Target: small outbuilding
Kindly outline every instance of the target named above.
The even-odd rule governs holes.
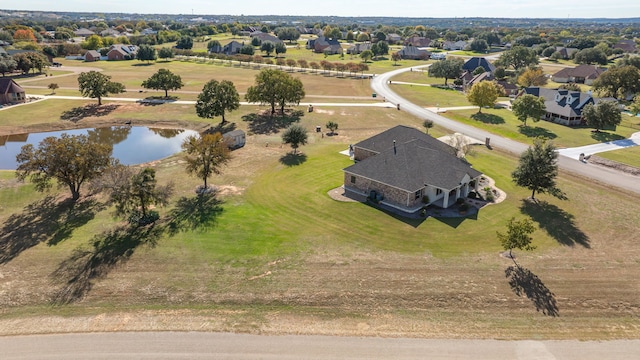
[[[230,149],[236,149],[244,146],[246,142],[246,137],[244,131],[240,130],[233,130],[222,135],[227,142]]]

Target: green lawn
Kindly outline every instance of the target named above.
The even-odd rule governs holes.
[[[465,95],[458,91],[454,90],[446,90],[432,87],[422,86],[416,86],[400,84],[392,84],[391,89],[399,95],[416,104],[426,107],[447,107],[470,106],[470,104],[467,100]]]
[[[611,151],[596,154],[597,156],[611,160],[635,167],[640,168],[640,149],[639,145],[634,147]]]
[[[528,127],[524,127],[511,111],[506,109],[483,109],[481,114],[477,114],[477,110],[460,110],[448,111],[442,115],[463,123],[486,130],[493,133],[525,143],[532,143],[537,136],[553,141],[559,147],[573,147],[626,138],[639,129],[633,128],[631,122],[631,117],[623,115],[623,122],[613,131],[609,130],[599,133],[593,133],[591,128],[585,127],[570,127],[545,121],[534,122],[529,118],[527,122]]]

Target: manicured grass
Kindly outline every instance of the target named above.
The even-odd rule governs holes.
[[[427,84],[444,85],[444,78],[437,78],[429,76],[427,70],[425,69],[420,71],[413,71],[405,72],[393,77],[393,81],[397,81],[413,83],[422,84]],[[447,84],[452,84],[453,80],[449,79]]]
[[[454,90],[446,90],[432,87],[420,86],[415,86],[399,84],[392,84],[391,87],[394,92],[412,102],[421,106],[428,107],[448,107],[469,106],[471,105],[467,100],[465,95],[458,91]]]
[[[611,151],[596,154],[597,156],[615,161],[631,166],[635,167],[640,168],[640,147],[636,146],[634,147]]]
[[[593,133],[591,128],[583,127],[570,127],[545,121],[533,122],[530,118],[527,122],[528,127],[524,127],[511,111],[506,109],[483,109],[481,114],[477,114],[477,110],[454,110],[441,114],[454,120],[476,127],[525,143],[532,143],[537,136],[551,140],[559,147],[573,147],[580,146],[618,139],[628,138],[634,132],[639,131],[632,128],[629,122],[630,117],[623,115],[623,122],[613,131],[609,130],[598,133]]]

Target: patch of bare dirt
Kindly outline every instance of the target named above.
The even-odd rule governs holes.
[[[593,155],[588,160],[589,163],[607,167],[620,171],[634,175],[640,175],[640,168],[638,168],[614,161]]]

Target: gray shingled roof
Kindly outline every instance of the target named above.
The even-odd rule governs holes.
[[[417,191],[425,186],[429,185],[448,190],[454,189],[459,186],[466,174],[472,179],[481,175],[482,173],[472,168],[470,164],[463,161],[448,152],[434,149],[431,144],[421,140],[414,139],[404,143],[397,143],[379,154],[368,158],[344,169],[345,172],[370,179],[410,192]]]
[[[398,125],[383,132],[360,142],[353,146],[379,153],[392,147],[395,140],[397,144],[407,143],[412,140],[421,140],[429,145],[430,148],[448,153],[454,155],[456,154],[456,150],[450,146],[438,140],[415,128],[402,125]]]
[[[477,68],[481,66],[486,70],[484,71],[493,72],[494,72],[496,68],[494,65],[489,62],[486,58],[482,57],[472,57],[472,58],[466,61],[461,69],[466,70],[472,72]]]

